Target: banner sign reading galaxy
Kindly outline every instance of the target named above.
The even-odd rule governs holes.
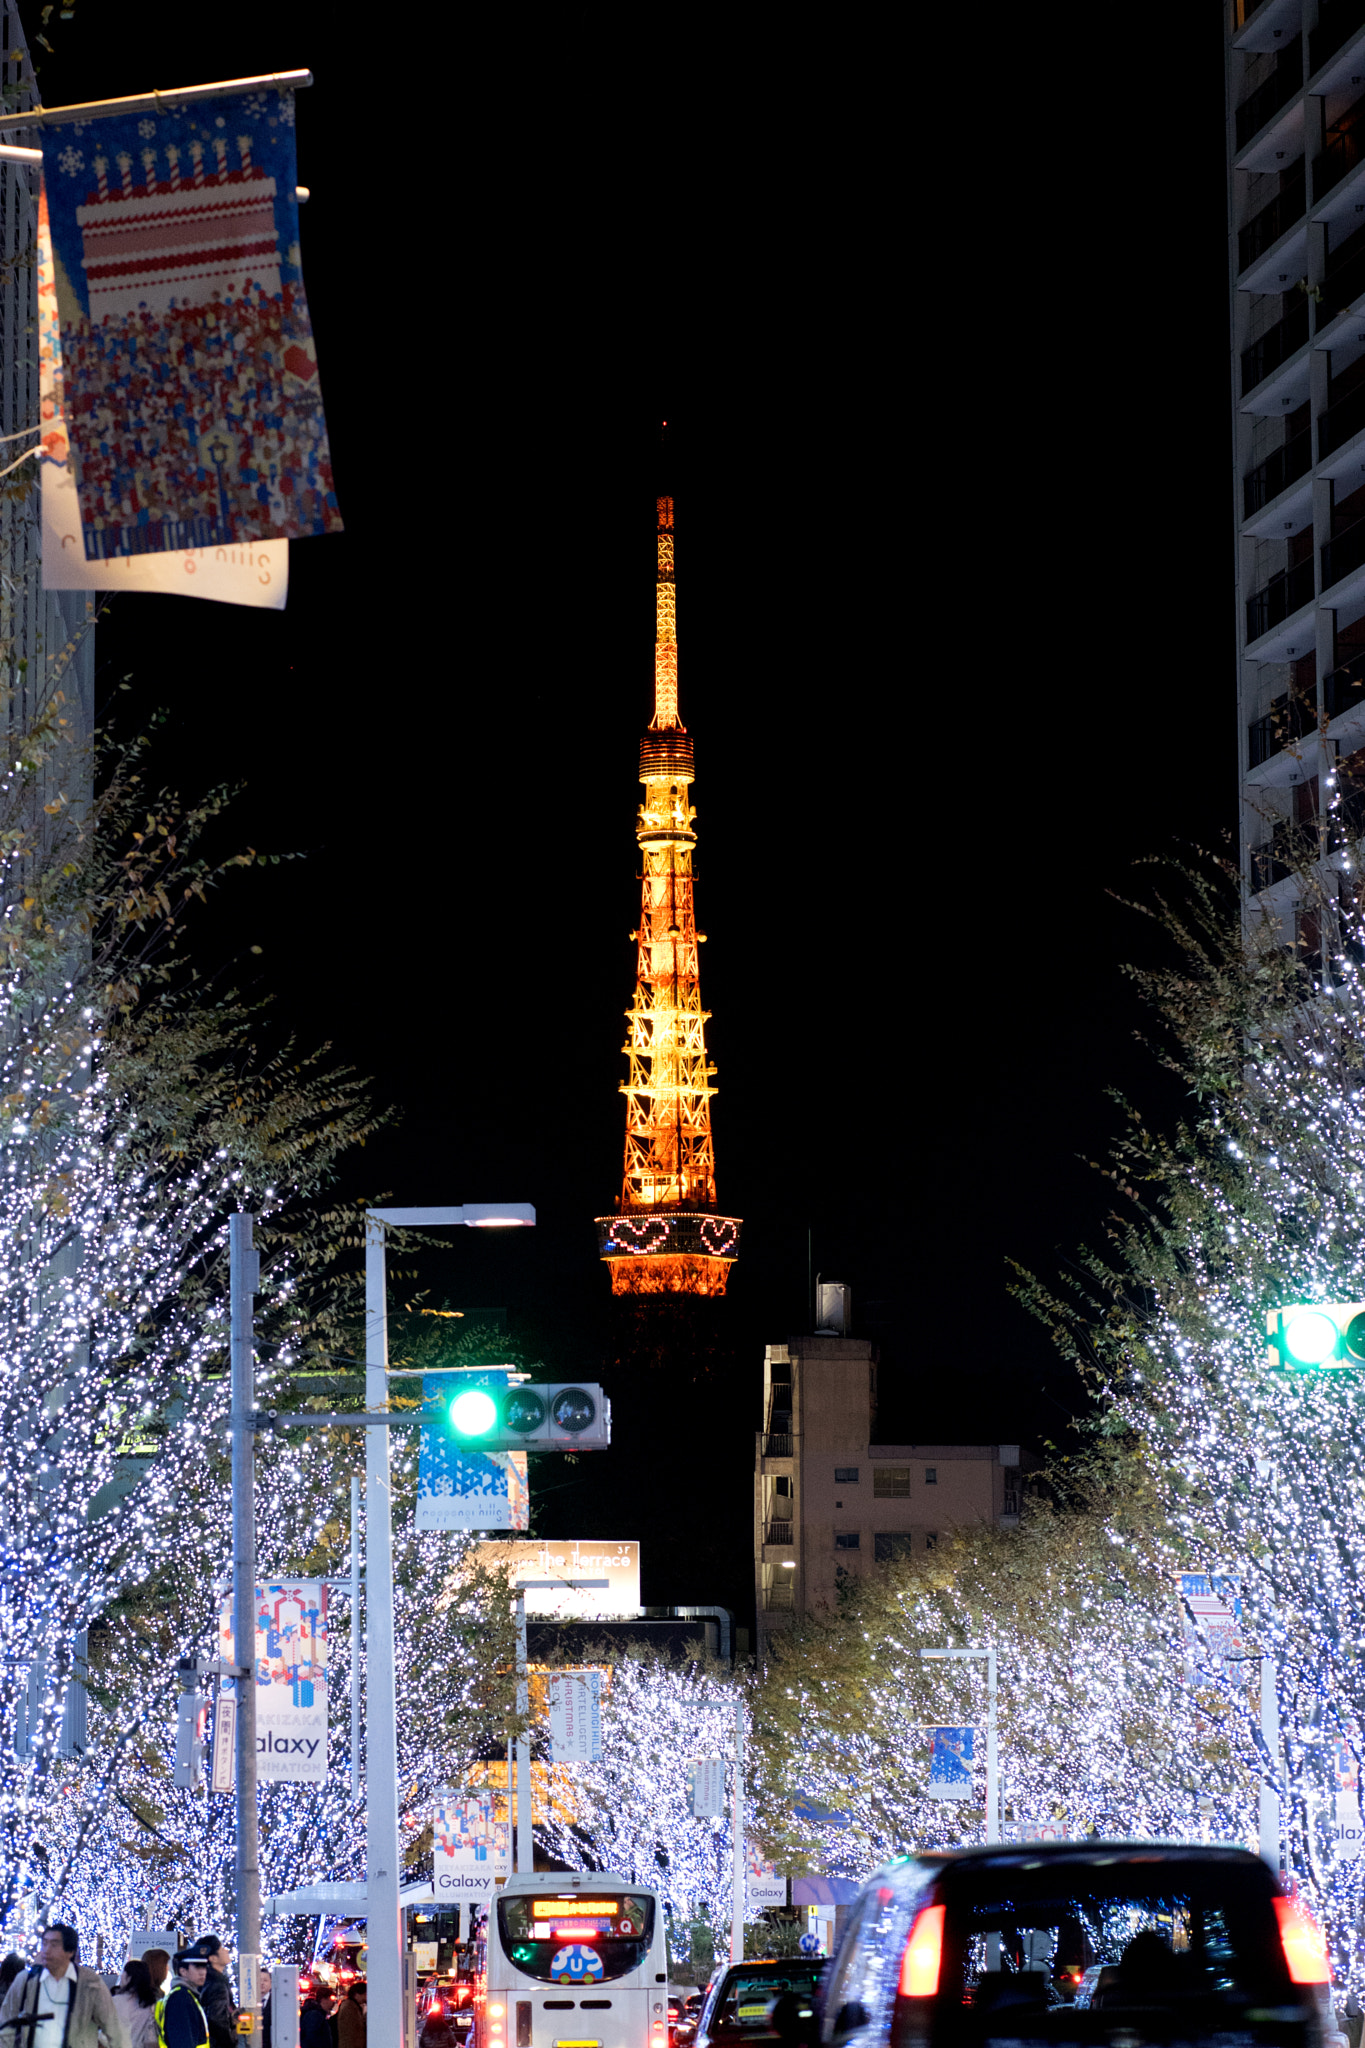
[[[52,127],[41,136],[67,414],[86,557],[95,561],[341,530],[300,259],[292,91],[269,90]]]
[[[255,1587],[256,1624],[254,1654],[256,1681],[257,1770],[259,1779],[318,1783],[326,1779],[328,1743],[327,1646],[327,1587],[323,1581],[309,1580],[262,1582]],[[235,1665],[233,1601],[229,1591],[220,1610],[220,1653],[224,1664]],[[235,1691],[235,1681],[223,1689]]]

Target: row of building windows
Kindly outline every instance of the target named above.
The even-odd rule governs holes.
[[[875,1562],[884,1562],[909,1554],[912,1549],[912,1535],[908,1532],[874,1533],[873,1548]],[[835,1532],[834,1544],[835,1550],[857,1550],[861,1548],[860,1531]],[[925,1537],[925,1549],[932,1550],[936,1548],[938,1538],[936,1532],[928,1532]]]
[[[886,1466],[874,1468],[873,1479],[874,1497],[907,1497],[910,1491],[910,1468],[906,1466]],[[835,1483],[839,1485],[859,1484],[860,1478],[860,1467],[836,1467],[834,1473]],[[924,1469],[925,1484],[937,1484],[937,1468],[927,1465]]]

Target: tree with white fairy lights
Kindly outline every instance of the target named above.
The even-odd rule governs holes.
[[[1358,1777],[1365,1750],[1365,1373],[1349,1361],[1299,1368],[1266,1338],[1278,1310],[1294,1305],[1365,1302],[1365,889],[1347,801],[1329,777],[1325,814],[1306,833],[1292,877],[1297,913],[1246,911],[1237,876],[1219,861],[1193,861],[1180,872],[1174,895],[1152,906],[1166,963],[1134,975],[1155,1019],[1154,1047],[1192,1105],[1183,1123],[1163,1133],[1133,1111],[1106,1165],[1114,1200],[1105,1245],[1086,1256],[1070,1286],[1052,1291],[1026,1277],[1021,1290],[1094,1385],[1110,1440],[1131,1445],[1154,1489],[1147,1553],[1172,1580],[1179,1571],[1222,1572],[1240,1579],[1244,1653],[1274,1658],[1283,1743],[1277,1754],[1261,1745],[1255,1687],[1206,1667],[1202,1678],[1226,1699],[1242,1764],[1280,1794],[1287,1867],[1326,1921],[1340,1970],[1360,1979],[1361,1866],[1335,1843],[1337,1789]]]
[[[149,1726],[149,1691],[121,1680],[109,1688],[96,1759],[63,1758],[58,1737],[77,1635],[207,1535],[224,1541],[217,1427],[226,1411],[227,1213],[247,1205],[260,1217],[265,1273],[260,1307],[263,1335],[283,1364],[301,1344],[325,1342],[341,1311],[331,1268],[360,1239],[359,1218],[319,1201],[340,1156],[376,1123],[355,1078],[285,1044],[265,1049],[266,1019],[228,990],[199,992],[180,945],[185,915],[229,867],[257,859],[247,851],[214,863],[202,843],[225,802],[221,792],[188,807],[148,789],[146,749],[137,745],[107,758],[96,795],[54,700],[32,725],[0,739],[0,1264],[0,1411],[7,1454],[0,1471],[0,1796],[8,1824],[0,1841],[0,1921],[41,1909],[66,1882]],[[170,1672],[147,1680],[174,1694]]]

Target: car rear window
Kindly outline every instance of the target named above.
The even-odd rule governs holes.
[[[706,2031],[712,2039],[719,2035],[738,2038],[755,2033],[771,2032],[771,2013],[777,1999],[790,1990],[809,1995],[817,1984],[823,1965],[794,1963],[788,1968],[748,1972],[734,1969],[722,1983]]]
[[[976,2019],[971,2031],[984,2038],[1062,2039],[1124,2024],[1121,2017],[1159,2009],[1183,2017],[1198,2033],[1280,2016],[1269,2009],[1294,2003],[1273,1917],[1269,1878],[1246,1866],[1183,1865],[1155,1858],[1114,1860],[1108,1868],[1042,1861],[1035,1869],[981,1866],[947,1874],[940,1893],[947,1906],[938,1998]]]

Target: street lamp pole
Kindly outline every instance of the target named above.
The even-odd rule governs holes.
[[[373,2039],[395,2045],[405,2040],[402,1923],[400,1905],[392,1525],[388,1428],[381,1423],[366,1427],[366,1737],[368,2006]],[[385,1227],[534,1225],[535,1210],[527,1204],[478,1204],[455,1207],[387,1208],[367,1211],[365,1242],[365,1325],[366,1409],[373,1413],[388,1408],[388,1372]]]
[[[257,1762],[255,1646],[256,1537],[254,1503],[254,1296],[259,1286],[259,1254],[253,1247],[253,1216],[238,1212],[229,1217],[231,1458],[233,1545],[233,1666],[236,1671],[236,1803],[235,1894],[239,1984],[243,2009],[255,2018],[258,2000],[257,1969],[260,1947],[259,1823],[257,1792]]]

